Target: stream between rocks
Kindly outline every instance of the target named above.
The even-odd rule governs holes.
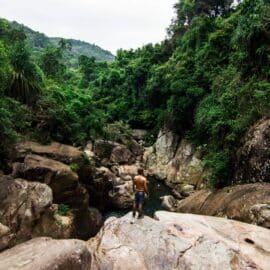
[[[153,217],[155,212],[162,209],[160,197],[171,194],[171,188],[166,185],[163,181],[159,180],[154,177],[148,177],[149,184],[148,186],[150,195],[148,199],[145,200],[144,209],[144,213],[146,216]],[[122,209],[124,210],[116,209],[111,209],[107,211],[103,214],[104,218],[105,219],[106,219],[113,216],[116,217],[121,217],[128,213],[132,209],[130,208],[128,209]]]

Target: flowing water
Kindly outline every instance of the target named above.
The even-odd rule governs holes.
[[[154,213],[159,210],[162,210],[161,202],[160,197],[171,194],[171,189],[167,186],[165,185],[163,181],[158,180],[154,177],[150,177],[149,179],[148,177],[149,183],[149,191],[150,195],[148,199],[145,201],[144,210],[144,214],[148,216],[153,217]],[[130,209],[120,210],[111,210],[107,212],[103,215],[107,218],[113,216],[120,217],[131,211],[131,207]]]

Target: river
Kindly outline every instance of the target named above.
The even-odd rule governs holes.
[[[162,210],[161,202],[160,197],[171,194],[171,188],[170,188],[164,184],[164,182],[153,177],[148,177],[149,183],[149,194],[150,194],[149,198],[145,201],[144,210],[144,214],[148,216],[153,217],[154,213],[159,210]],[[119,217],[120,217],[131,211],[131,207],[130,209],[119,210],[113,209],[110,210],[105,213],[104,214],[105,219],[112,216]]]

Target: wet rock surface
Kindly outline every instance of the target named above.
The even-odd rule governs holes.
[[[119,219],[115,218],[111,218],[106,221],[104,226],[97,236],[88,241],[88,245],[89,249],[93,255],[93,259],[91,263],[91,269],[166,269],[219,269],[223,270],[234,269],[263,269],[267,270],[270,264],[270,235],[266,229],[251,225],[225,219],[187,214],[170,213],[164,211],[156,212],[157,221],[146,216],[144,219],[136,220],[134,224],[130,224],[131,217],[131,213]]]

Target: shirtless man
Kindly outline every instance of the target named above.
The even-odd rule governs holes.
[[[138,218],[143,218],[143,207],[145,196],[145,192],[149,197],[148,189],[147,180],[144,176],[144,172],[143,169],[138,169],[138,174],[140,175],[135,176],[133,180],[134,201],[133,206],[133,219],[134,219],[136,215],[136,211],[140,212]]]

